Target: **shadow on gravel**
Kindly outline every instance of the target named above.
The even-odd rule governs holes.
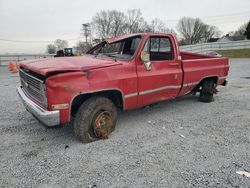
[[[198,96],[187,95],[176,99],[168,101],[164,101],[143,107],[138,109],[126,111],[119,111],[118,122],[116,127],[119,131],[120,126],[124,126],[127,116],[128,116],[139,122],[145,120],[149,116],[155,116],[159,114],[159,112],[163,112],[170,113],[173,109],[182,108],[184,105],[186,108],[190,108],[187,106],[191,105],[190,107],[197,103],[201,103],[198,100]],[[64,142],[64,143],[73,142],[80,142],[75,136],[73,132],[73,125],[69,124],[61,125],[53,127],[48,127],[37,121],[34,117],[30,116],[30,118],[23,114],[22,116],[27,118],[21,120],[25,127],[21,125],[15,127],[16,131],[18,130],[27,131],[27,135],[33,134],[40,138],[41,141],[46,140],[52,140],[57,143]],[[23,113],[28,113],[27,111]]]
[[[160,102],[145,106],[137,109],[126,111],[122,111],[120,112],[120,116],[128,114],[133,115],[137,117],[145,116],[145,112],[150,111],[152,115],[157,115],[159,111],[163,112],[164,111],[169,111],[177,109],[176,107],[188,107],[188,105],[190,105],[192,106],[197,103],[199,104],[200,103],[198,95],[194,96],[195,95],[187,95],[185,96],[179,97],[173,100],[162,101]]]
[[[240,77],[243,79],[250,79],[250,77]]]

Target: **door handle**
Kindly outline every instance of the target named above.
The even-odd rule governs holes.
[[[169,63],[169,65],[174,66],[178,66],[180,64],[176,63]]]

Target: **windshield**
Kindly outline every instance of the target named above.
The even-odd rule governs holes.
[[[130,38],[120,41],[113,43],[106,43],[99,48],[95,50],[92,54],[97,55],[103,55],[111,57],[126,59],[132,59],[139,45],[141,37],[139,36],[131,38]]]

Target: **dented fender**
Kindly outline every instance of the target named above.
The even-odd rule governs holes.
[[[66,123],[70,120],[69,119],[70,110],[69,112],[71,99],[75,96],[80,94],[84,92],[88,92],[90,88],[90,86],[88,78],[84,72],[70,72],[68,73],[58,74],[47,78],[46,83],[46,89],[48,101],[48,109],[50,110],[54,110],[52,105],[56,105],[67,106],[67,108],[59,109],[60,111],[60,117],[61,123]]]
[[[48,103],[48,110],[55,110],[54,106],[61,107],[60,111],[60,117],[61,123],[66,123],[70,121],[71,107],[73,100],[80,95],[89,94],[100,92],[109,91],[118,91],[121,93],[123,102],[125,101],[125,97],[123,92],[124,88],[124,82],[115,78],[121,76],[120,74],[115,75],[106,69],[97,69],[93,70],[86,72],[87,71],[73,72],[61,73],[47,78],[46,83]]]

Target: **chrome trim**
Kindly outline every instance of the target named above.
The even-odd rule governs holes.
[[[196,85],[200,82],[192,82],[194,83],[189,83],[183,84],[183,87],[187,87],[195,85]]]
[[[52,111],[48,111],[42,108],[35,103],[27,97],[22,89],[22,87],[21,86],[16,89],[18,94],[22,101],[24,105],[27,110],[28,111],[36,118],[41,122],[47,126],[55,126],[60,124],[60,114],[59,110]]]
[[[42,83],[43,83],[45,82],[41,80],[29,74],[28,74],[21,69],[18,70],[20,71],[24,74]]]
[[[138,92],[134,93],[133,93],[125,95],[124,98],[127,99],[133,97],[138,96]]]
[[[46,108],[48,104],[46,94],[46,86],[44,81],[37,78],[33,76],[21,69],[19,71],[20,80],[24,90],[27,92],[26,94],[33,98],[43,106]]]
[[[145,95],[150,93],[157,92],[162,90],[173,89],[178,89],[182,87],[180,86],[165,86],[163,87],[157,88],[149,90],[142,91],[138,93],[138,92],[128,94],[124,96],[124,99],[126,99],[140,95]],[[183,84],[182,88],[183,87],[187,87],[196,85],[200,83],[200,81],[198,82],[194,82]],[[219,77],[220,81],[221,79],[225,79],[228,77],[226,76],[224,77]],[[207,77],[202,78],[201,80],[205,78]],[[209,75],[208,79],[210,77]]]
[[[182,87],[180,86],[163,86],[165,87],[156,88],[151,90],[147,90],[139,92],[139,96],[140,95],[145,95],[150,93],[157,92],[162,90],[173,89],[178,89]],[[200,83],[200,81],[198,82],[194,82],[183,84],[182,88],[183,87],[185,87],[194,86]],[[136,93],[130,93],[132,94],[125,95],[125,99],[131,97],[137,96],[138,94]],[[228,77],[226,76],[224,77],[219,77],[220,81],[221,79],[225,79]],[[201,80],[204,79],[203,77]]]
[[[179,86],[166,86],[162,87],[149,90],[147,90],[139,92],[139,95],[143,95],[150,94],[151,93],[160,91],[170,89],[177,89],[181,88],[180,84]]]
[[[219,77],[219,80],[222,80],[227,78],[227,76],[223,76],[225,77]]]
[[[138,93],[139,92],[131,93],[126,95],[125,96],[121,90],[116,88],[116,89],[112,88],[114,89],[99,90],[90,92],[89,93],[101,92],[99,91],[105,91],[114,90],[118,91],[122,94],[123,102],[126,99],[133,97],[135,97],[141,95],[145,95],[150,93],[157,92],[162,90],[173,89],[181,89],[179,88],[184,87],[193,86],[199,84],[202,79],[212,77],[217,77],[219,76],[212,75],[214,76],[210,76],[204,77],[198,82],[194,82],[183,84],[183,86],[180,85],[176,86],[166,86],[149,90],[142,91]],[[75,95],[71,100],[70,103],[70,108],[69,106],[70,113],[72,108],[72,103],[75,98],[79,95]],[[218,78],[221,79],[226,79],[226,75],[225,77],[220,77]],[[81,93],[80,95],[81,95],[88,94],[88,93]],[[71,119],[70,114],[69,115],[69,119]],[[191,91],[186,92],[188,93]]]

